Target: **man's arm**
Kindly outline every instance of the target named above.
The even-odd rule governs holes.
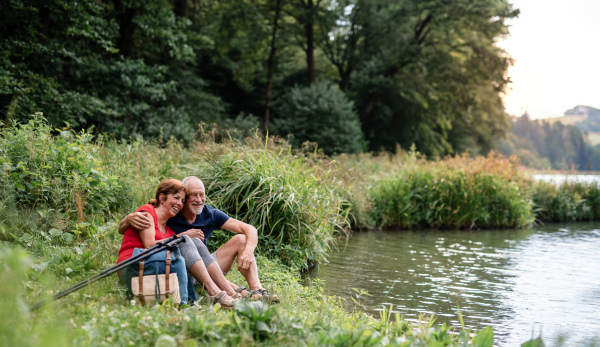
[[[124,218],[120,222],[118,230],[119,234],[123,235],[127,229],[131,226],[135,229],[139,231],[147,229],[153,222],[151,217],[148,212],[135,212],[128,215]],[[182,233],[178,234],[178,236],[188,235],[190,237],[196,237],[203,241],[204,241],[204,236],[203,232],[199,229],[190,229]]]
[[[130,226],[138,230],[138,231],[148,229],[153,223],[152,218],[148,212],[135,212],[128,215],[124,218],[120,222],[118,230],[119,234],[123,235]]]
[[[246,245],[241,257],[238,257],[238,267],[244,269],[248,269],[252,263],[254,250],[257,248],[258,240],[257,229],[253,226],[233,218],[229,218],[221,228],[240,234],[244,234],[246,237]]]

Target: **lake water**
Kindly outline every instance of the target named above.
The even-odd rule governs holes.
[[[352,289],[367,291],[370,295],[360,299],[361,309],[379,318],[378,312],[384,306],[402,314],[406,319],[416,321],[422,313],[437,315],[438,321],[459,327],[458,314],[459,307],[466,326],[480,330],[486,326],[493,326],[495,333],[495,346],[517,346],[533,337],[541,336],[547,346],[560,345],[572,346],[600,344],[600,326],[600,224],[587,223],[581,224],[549,225],[528,230],[356,232],[351,238],[339,245],[339,252],[334,251],[327,264],[322,264],[308,275],[321,280],[326,293],[346,298],[350,310],[358,307],[350,298],[357,292]]]
[[[539,180],[549,182],[553,182],[557,184],[561,184],[566,181],[571,182],[576,182],[590,184],[594,183],[597,184],[600,182],[600,175],[588,174],[535,174],[531,176],[536,180]]]

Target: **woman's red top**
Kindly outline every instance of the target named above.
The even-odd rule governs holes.
[[[118,254],[117,264],[131,257],[134,249],[137,248],[144,248],[139,231],[130,226],[126,231],[123,237],[121,247]],[[158,220],[155,208],[150,204],[146,204],[137,209],[136,212],[148,212],[152,217],[154,221],[155,231],[155,240],[160,240],[168,238],[176,234],[166,225],[166,233],[163,234],[158,227]]]

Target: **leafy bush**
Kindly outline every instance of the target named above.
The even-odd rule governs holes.
[[[67,215],[69,219],[85,221],[85,213],[107,213],[112,211],[126,198],[124,189],[120,184],[117,177],[103,171],[98,157],[97,148],[92,142],[92,136],[84,131],[76,133],[67,127],[59,131],[58,136],[53,136],[53,131],[41,114],[37,113],[25,124],[16,124],[0,129],[0,179],[3,195],[12,197],[15,207],[35,210],[39,210],[45,207]]]
[[[353,109],[354,105],[342,91],[325,83],[317,83],[307,87],[294,87],[277,102],[274,107],[279,117],[274,121],[276,132],[285,135],[293,135],[290,141],[296,148],[306,141],[315,142],[328,154],[339,153],[353,153],[362,151],[365,146],[364,137],[362,133],[358,116]]]

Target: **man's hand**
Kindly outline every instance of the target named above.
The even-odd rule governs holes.
[[[201,229],[190,229],[186,231],[179,234],[177,235],[180,236],[186,235],[189,236],[191,238],[197,237],[198,238],[203,242],[204,242],[204,235]]]
[[[119,234],[124,234],[128,227],[132,227],[138,230],[138,231],[147,229],[151,226],[152,218],[148,212],[135,212],[126,216],[120,223],[118,230]]]
[[[147,212],[136,212],[129,214],[127,217],[130,225],[134,228],[139,230],[143,230],[149,228],[151,225],[151,217],[149,213]]]
[[[243,270],[249,269],[254,259],[254,257],[253,252],[252,252],[248,250],[244,250],[241,255],[238,259],[238,269],[245,269]]]

